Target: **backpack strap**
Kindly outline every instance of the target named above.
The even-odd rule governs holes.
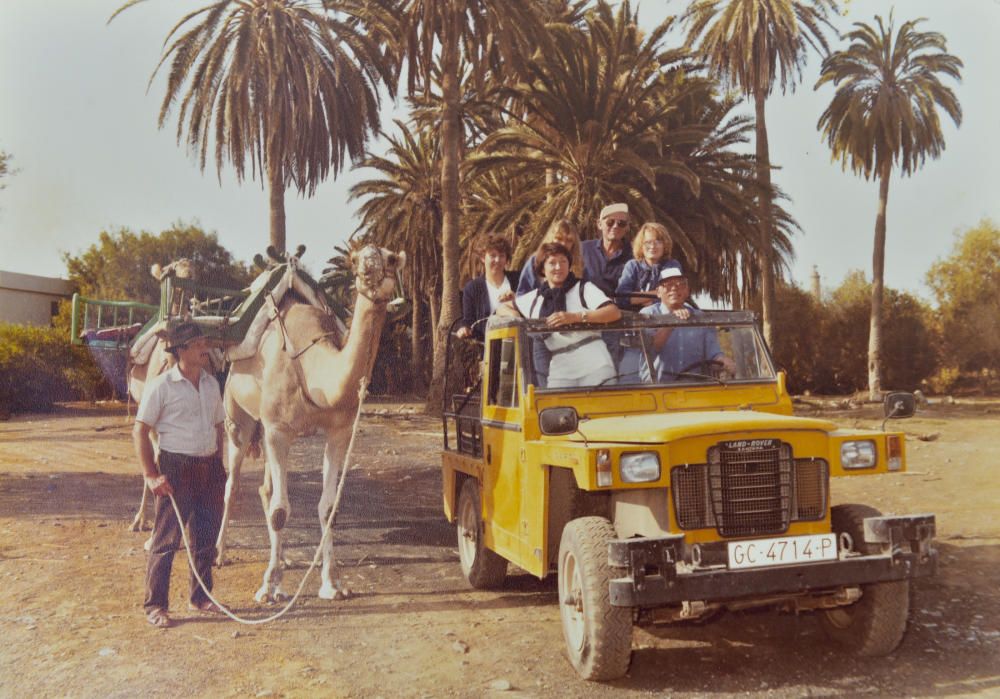
[[[556,356],[570,352],[590,343],[603,340],[600,334],[595,333],[583,339],[561,348],[553,349],[547,348],[549,352],[552,356]]]
[[[578,288],[579,298],[581,306],[586,310],[590,310],[590,308],[586,301],[584,294],[584,287],[585,281],[582,280],[577,283]],[[532,303],[527,317],[529,318],[533,317],[534,312],[536,305],[541,297],[541,293],[537,293]]]

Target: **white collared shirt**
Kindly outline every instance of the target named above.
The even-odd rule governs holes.
[[[157,432],[159,439],[159,448],[169,452],[193,456],[210,456],[217,452],[216,426],[224,422],[225,416],[218,381],[202,369],[197,390],[181,373],[179,367],[175,366],[156,377],[146,385],[137,411],[136,420],[149,426]]]
[[[495,312],[500,303],[500,295],[511,291],[511,287],[508,279],[505,274],[499,286],[495,286],[490,282],[489,277],[485,278],[491,313]]]

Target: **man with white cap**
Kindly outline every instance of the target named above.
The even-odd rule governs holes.
[[[585,274],[585,278],[598,286],[609,298],[613,298],[624,267],[632,257],[631,247],[625,243],[630,227],[629,206],[625,203],[612,203],[602,209],[597,223],[600,235],[597,239],[584,241],[581,245]]]
[[[655,382],[675,381],[681,372],[706,373],[705,364],[718,363],[729,373],[735,373],[736,367],[732,359],[724,354],[719,344],[715,328],[703,326],[689,327],[662,327],[652,334]],[[641,310],[642,315],[662,315],[671,314],[683,320],[703,313],[687,304],[690,294],[690,288],[687,278],[680,269],[669,267],[661,271],[656,291],[659,301]]]

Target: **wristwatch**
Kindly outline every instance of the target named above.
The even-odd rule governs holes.
[[[586,321],[587,323],[587,313],[584,309],[581,313],[581,322],[585,323]]]

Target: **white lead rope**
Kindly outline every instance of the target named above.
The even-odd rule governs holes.
[[[323,533],[312,562],[293,596],[283,608],[271,616],[260,619],[245,619],[233,613],[213,596],[198,572],[192,553],[185,526],[176,502],[172,494],[168,496],[174,509],[180,528],[190,568],[208,599],[219,607],[227,617],[239,623],[247,625],[258,625],[277,620],[288,612],[298,599],[310,574],[316,567],[321,556],[323,546],[332,529],[332,524],[340,502],[353,448],[367,388],[367,378],[363,377],[360,382],[358,407],[349,443],[345,455],[334,503],[323,529]]]

